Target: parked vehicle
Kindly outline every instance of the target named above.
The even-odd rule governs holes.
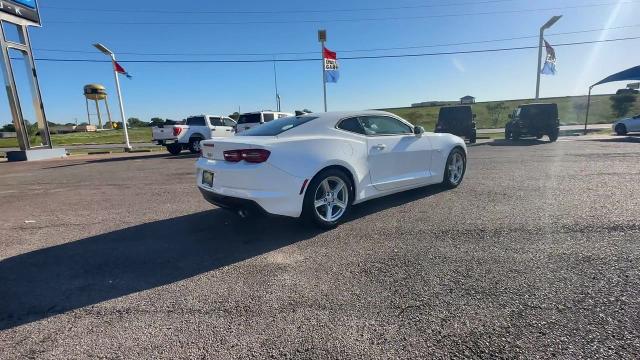
[[[475,143],[477,136],[476,123],[475,121],[476,115],[472,113],[472,107],[467,105],[468,106],[449,106],[440,108],[438,119],[435,130],[436,133],[448,133],[468,139],[470,143]]]
[[[640,114],[639,114],[632,117],[619,120],[615,122],[612,126],[617,135],[626,135],[630,132],[640,132]]]
[[[640,94],[640,91],[636,89],[625,88],[623,89],[619,89],[616,91],[616,95],[635,95]]]
[[[559,133],[559,121],[557,104],[553,103],[534,103],[521,105],[511,114],[509,114],[510,121],[505,125],[505,139],[517,140],[523,137],[534,137],[540,140],[545,134],[552,143],[557,140]]]
[[[281,112],[265,111],[259,111],[257,112],[253,112],[240,114],[238,119],[236,131],[238,133],[245,131],[262,124],[273,120],[282,118],[290,116],[293,116],[293,114]]]
[[[153,142],[166,147],[171,154],[176,155],[180,153],[183,149],[187,149],[192,153],[196,153],[200,152],[200,141],[216,137],[228,137],[233,135],[236,122],[228,117],[207,115],[190,116],[185,120],[184,124],[168,125],[161,125],[152,128],[152,136]]]
[[[243,213],[254,210],[271,214],[310,219],[323,228],[332,228],[343,220],[353,205],[371,199],[423,186],[440,183],[449,188],[455,188],[462,182],[466,168],[467,151],[463,139],[450,134],[425,133],[422,127],[416,126],[393,114],[380,111],[336,112],[309,114],[279,119],[249,130],[231,138],[206,140],[202,142],[202,156],[197,162],[197,186],[206,200],[213,204]]]

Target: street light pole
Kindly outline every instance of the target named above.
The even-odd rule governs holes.
[[[129,140],[127,125],[127,120],[125,114],[120,85],[118,74],[115,67],[116,59],[115,54],[103,45],[98,43],[93,45],[103,53],[111,58],[115,80],[119,104],[120,112],[121,117],[124,131],[125,141],[125,146],[124,150],[128,152],[132,150]]]
[[[318,39],[321,44],[322,67],[323,94],[324,104],[324,112],[327,112],[327,106],[326,83],[326,74],[324,54],[325,43],[327,39],[327,37],[326,30],[323,29],[318,31]]]
[[[562,15],[558,16],[554,16],[550,19],[540,28],[539,39],[539,46],[537,68],[536,72],[537,76],[536,85],[536,92],[535,99],[538,100],[540,91],[541,72],[542,60],[542,51],[544,39],[544,30],[548,29],[554,25],[562,16]]]

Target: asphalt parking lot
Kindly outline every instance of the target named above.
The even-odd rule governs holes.
[[[332,358],[627,358],[640,358],[640,143],[615,138],[589,141],[523,142],[516,146],[499,141],[470,148],[468,172],[461,187],[449,192],[434,186],[358,205],[346,224],[326,233],[287,219],[242,219],[204,202],[194,184],[194,157],[159,154],[133,156],[91,157],[32,163],[0,163],[0,358]]]

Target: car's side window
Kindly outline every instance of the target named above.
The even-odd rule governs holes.
[[[365,135],[365,131],[362,125],[357,117],[353,117],[353,118],[344,119],[338,124],[338,128],[347,131],[359,134]]]
[[[413,130],[410,126],[399,120],[388,116],[365,116],[360,118],[360,121],[364,129],[366,135],[398,135],[413,134]]]
[[[210,117],[209,119],[212,126],[223,126],[223,123],[221,118],[217,117]]]
[[[264,122],[268,122],[274,120],[274,114],[272,113],[264,113],[263,116]]]
[[[224,118],[223,121],[224,125],[227,126],[231,126],[231,127],[236,125],[236,122],[229,118]]]

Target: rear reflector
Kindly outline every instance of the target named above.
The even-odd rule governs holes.
[[[243,160],[250,163],[261,163],[267,161],[270,155],[270,151],[263,149],[243,149],[239,150],[234,150],[224,151],[223,154],[225,160],[231,162],[238,162]]]
[[[305,179],[302,185],[300,190],[299,195],[302,195],[308,183],[308,179]]]
[[[182,132],[182,128],[178,127],[174,127],[173,130],[173,135],[176,136],[177,136]]]

